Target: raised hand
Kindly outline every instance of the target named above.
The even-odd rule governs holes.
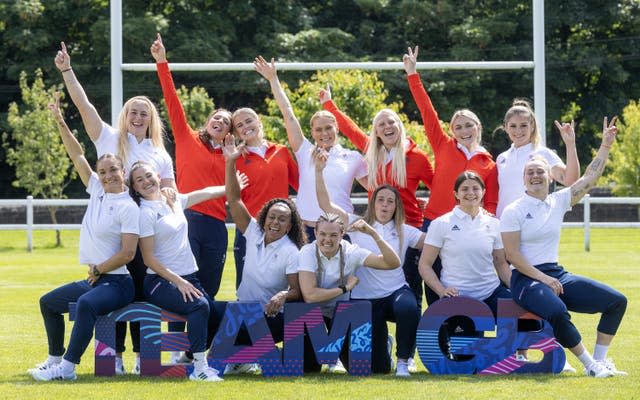
[[[228,133],[224,138],[224,142],[222,148],[223,154],[226,160],[235,160],[239,158],[243,153],[244,146],[243,144],[236,146],[235,142],[235,138],[232,134]]]
[[[419,48],[417,45],[413,51],[410,46],[407,53],[403,55],[403,60],[404,68],[408,76],[417,72],[417,60]]]
[[[270,82],[275,79],[277,79],[277,72],[274,59],[272,58],[270,63],[265,60],[262,56],[259,56],[254,59],[254,67],[256,71],[268,81]]]
[[[54,101],[48,104],[48,108],[52,113],[56,122],[61,122],[63,121],[63,117],[62,112],[60,108],[60,101],[61,93],[57,91],[54,94]]]
[[[613,117],[609,123],[606,115],[603,120],[603,136],[602,145],[609,147],[615,142],[617,133],[617,128],[615,125],[617,121],[617,116]]]
[[[54,62],[57,68],[62,72],[71,69],[70,57],[69,57],[65,43],[61,41],[61,49],[57,53],[55,59],[54,57]]]
[[[575,144],[576,137],[575,134],[575,124],[573,119],[569,124],[565,122],[561,123],[555,119],[554,123],[560,133],[565,145],[571,145]]]
[[[157,37],[150,47],[150,51],[154,59],[157,63],[166,62],[166,51],[164,46],[162,40],[160,33],[157,33]]]
[[[249,185],[249,179],[247,175],[241,172],[237,171],[236,172],[236,177],[237,177],[240,188],[241,191]]]
[[[328,152],[322,148],[318,146],[317,145],[313,153],[313,160],[315,165],[316,171],[322,171],[326,166],[327,161],[329,156]]]
[[[326,89],[321,89],[319,93],[319,95],[320,103],[323,104],[331,100],[332,98],[331,90],[331,86],[327,85]]]

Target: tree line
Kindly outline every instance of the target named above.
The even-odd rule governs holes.
[[[420,45],[420,61],[520,61],[533,59],[532,1],[507,0],[466,1],[458,0],[338,0],[328,1],[292,0],[216,1],[130,0],[123,2],[123,46],[125,63],[153,62],[148,50],[156,32],[161,32],[166,43],[170,62],[249,62],[258,54],[284,61],[399,61],[408,46]],[[637,1],[571,0],[545,4],[547,120],[547,145],[562,154],[566,151],[551,121],[576,119],[579,157],[585,165],[591,157],[591,149],[597,146],[603,115],[622,115],[628,131],[638,128],[624,120],[637,121],[638,106],[629,102],[640,97],[640,5]],[[19,114],[30,107],[23,98],[19,82],[23,71],[27,81],[35,81],[40,67],[44,91],[63,82],[52,62],[61,40],[68,44],[76,73],[102,117],[110,120],[110,74],[109,1],[100,0],[70,1],[18,0],[0,3],[0,56],[6,61],[0,64],[0,131],[5,132],[6,145],[0,151],[2,197],[23,197],[27,192],[10,184],[16,180],[15,169],[6,164],[12,146],[16,146],[16,129],[10,125],[10,103],[15,102]],[[421,139],[420,117],[408,90],[403,70],[372,73],[357,71],[281,72],[303,126],[309,112],[319,109],[316,90],[331,82],[337,103],[367,130],[374,114],[383,104],[401,112],[415,138]],[[467,107],[477,112],[484,125],[484,146],[495,155],[509,147],[506,133],[496,128],[514,97],[533,98],[533,71],[428,71],[420,72],[441,118],[446,121],[457,108]],[[264,115],[271,140],[286,141],[276,106],[268,100],[269,86],[254,72],[174,72],[174,78],[185,100],[189,99],[193,126],[200,126],[212,105],[233,109],[242,106],[252,106]],[[144,93],[160,104],[162,98],[156,73],[124,72],[124,98]],[[622,163],[629,166],[620,176],[634,176],[633,167],[639,165],[637,133],[624,140],[637,152],[624,150]],[[93,148],[82,128],[78,112],[72,104],[65,113],[71,127],[77,130],[91,160]],[[72,182],[64,191],[70,197],[83,197],[81,185]],[[29,123],[22,123],[22,129],[29,129]]]

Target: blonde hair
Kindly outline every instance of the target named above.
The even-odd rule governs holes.
[[[467,117],[473,121],[478,127],[478,134],[477,143],[480,144],[482,140],[482,125],[477,115],[472,111],[468,109],[461,109],[456,111],[455,111],[453,115],[450,120],[450,126],[453,126],[455,119],[461,116]]]
[[[324,213],[316,220],[316,230],[320,222],[335,223],[339,225],[342,235],[345,233],[345,223],[339,215],[334,213]],[[320,254],[320,251],[316,240],[314,244],[315,248],[315,253],[317,265],[317,270],[316,275],[318,288],[320,287],[323,276],[325,272]],[[339,248],[339,273],[340,275],[338,285],[342,285],[346,284],[346,279],[344,275],[345,259],[343,246],[340,243]]]
[[[530,141],[533,147],[535,148],[539,146],[541,139],[538,130],[537,124],[534,112],[532,107],[530,103],[525,99],[519,98],[513,99],[512,105],[507,111],[504,116],[502,129],[506,131],[507,122],[516,115],[521,115],[528,116],[532,131],[530,135]]]
[[[243,107],[238,109],[233,112],[231,116],[232,130],[234,136],[238,137],[236,129],[235,119],[239,114],[243,113],[247,113],[256,119],[259,124],[259,130],[262,137],[264,137],[263,126],[260,118],[258,114],[252,109],[247,107]]]
[[[155,106],[151,100],[145,96],[136,96],[129,99],[124,105],[119,115],[118,124],[119,139],[118,140],[118,154],[122,159],[126,166],[129,149],[129,142],[127,124],[127,116],[134,102],[142,102],[147,106],[150,119],[146,135],[146,138],[151,139],[153,146],[166,151],[163,141],[164,127],[163,123]]]
[[[406,161],[404,145],[406,138],[406,131],[404,126],[397,113],[390,109],[381,109],[375,116],[373,120],[373,125],[370,133],[369,144],[366,151],[365,156],[369,168],[368,183],[368,188],[375,188],[381,184],[388,183],[395,186],[406,187]],[[377,137],[376,130],[376,125],[379,120],[385,114],[389,114],[396,122],[400,130],[400,137],[394,145],[393,151],[393,157],[391,163],[391,176],[392,182],[386,182],[385,166],[386,164],[386,150],[381,139]],[[377,177],[382,172],[382,178]]]

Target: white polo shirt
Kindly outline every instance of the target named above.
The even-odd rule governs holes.
[[[298,271],[307,271],[316,274],[317,280],[317,287],[327,289],[336,288],[340,285],[339,281],[340,277],[340,250],[334,256],[328,259],[320,251],[320,259],[323,267],[318,272],[318,268],[316,254],[316,242],[303,246],[299,253],[298,260]],[[345,240],[341,240],[341,246],[344,252],[344,267],[343,274],[346,282],[346,278],[362,266],[365,260],[371,253],[371,251],[350,243]],[[331,318],[337,301],[349,301],[349,293],[345,293],[320,304],[324,315]]]
[[[499,227],[499,220],[482,210],[474,219],[457,206],[452,211],[437,218],[431,222],[425,240],[425,244],[440,248],[440,256],[442,264],[441,281],[444,287],[456,287],[460,294],[480,300],[483,300],[490,296],[500,283],[493,261],[493,251],[503,248]]]
[[[352,213],[354,209],[350,199],[354,179],[359,179],[368,175],[367,165],[360,153],[343,148],[339,143],[331,147],[326,165],[323,171],[323,176],[332,202],[337,205],[348,213]],[[305,138],[301,146],[295,154],[299,170],[299,187],[296,201],[296,205],[303,220],[316,221],[322,212],[317,200],[316,191],[315,166],[313,162],[313,153],[314,147],[309,140]]]
[[[525,192],[525,188],[523,176],[525,164],[534,156],[539,156],[545,159],[552,168],[559,165],[564,165],[559,156],[553,151],[543,146],[535,147],[530,143],[517,148],[512,144],[508,150],[502,153],[497,157],[496,162],[498,172],[499,196],[496,213],[499,219],[507,205],[521,197]]]
[[[90,197],[88,206],[83,218],[80,232],[79,251],[80,264],[99,264],[109,259],[122,249],[121,234],[139,234],[139,208],[126,191],[119,193],[105,193],[96,173],[92,171],[86,190]],[[113,270],[106,274],[129,274],[125,264]]]
[[[238,301],[258,301],[264,307],[275,294],[281,291],[288,290],[289,286],[287,275],[297,273],[298,248],[287,235],[265,246],[264,240],[265,234],[253,217],[244,233],[246,240],[246,255],[241,283],[237,291]]]
[[[526,194],[505,209],[501,219],[500,228],[501,232],[511,232],[520,231],[520,250],[524,257],[533,265],[548,263],[557,263],[561,230],[564,214],[571,209],[571,195],[570,188],[566,188],[559,191],[549,194],[544,201],[537,199]]]
[[[405,278],[404,271],[402,267],[389,270],[382,270],[371,268],[359,268],[355,274],[359,278],[359,282],[352,291],[351,297],[355,299],[377,299],[386,297],[407,284]],[[402,225],[402,247],[400,247],[400,239],[393,220],[385,224],[375,222],[372,226],[392,248],[401,259],[401,265],[404,265],[405,254],[408,247],[415,248],[418,244],[421,236],[423,232],[416,228],[405,224]],[[380,250],[374,239],[370,235],[357,231],[348,233],[353,243],[374,253],[380,253]]]
[[[187,203],[187,196],[183,194],[178,194],[172,210],[164,200],[152,201],[141,199],[140,210],[140,238],[154,236],[154,255],[163,266],[181,276],[187,275],[196,272],[198,268],[189,243],[187,221],[183,213]],[[147,275],[156,273],[148,268]]]
[[[169,154],[163,148],[154,147],[151,139],[144,138],[139,144],[134,134],[128,133],[129,145],[129,152],[127,156],[127,165],[124,167],[127,180],[131,167],[136,161],[144,161],[152,165],[153,169],[160,174],[161,179],[175,179],[172,160]],[[106,153],[119,154],[118,142],[120,134],[117,130],[103,122],[103,126],[99,137],[94,143],[98,157]]]

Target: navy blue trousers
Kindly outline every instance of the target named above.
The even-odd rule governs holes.
[[[624,295],[608,286],[593,280],[566,272],[563,267],[553,263],[534,266],[547,275],[557,279],[563,284],[563,294],[557,296],[550,287],[515,270],[512,272],[511,289],[514,301],[523,308],[536,314],[549,322],[559,343],[566,348],[573,348],[581,342],[581,336],[577,329],[571,321],[571,317],[568,311],[593,314],[602,313],[597,329],[600,333],[615,335],[626,310],[627,300]]]
[[[127,274],[104,274],[93,287],[85,280],[73,282],[62,286],[46,294],[40,298],[40,307],[48,339],[49,355],[60,356],[64,354],[64,359],[73,363],[78,364],[92,337],[97,317],[108,313],[128,305],[134,298],[134,286],[131,277]],[[69,312],[69,302],[76,302],[76,319],[73,326],[68,348],[65,354],[64,343],[65,324],[63,314]]]
[[[185,216],[188,222],[188,236],[191,248],[198,267],[197,277],[202,287],[211,298],[215,299],[220,286],[225,262],[228,243],[228,234],[224,221],[212,217],[189,209],[185,210]]]
[[[133,280],[134,288],[135,288],[134,301],[145,301],[144,291],[143,287],[146,274],[147,267],[144,263],[140,248],[138,246],[133,260],[127,264],[127,268]],[[117,353],[122,353],[126,350],[125,343],[127,322],[116,322],[116,342],[115,344]],[[138,353],[140,352],[140,322],[129,322],[130,333],[132,342],[133,352]]]
[[[213,303],[211,299],[201,286],[195,273],[181,276],[204,294],[204,295],[192,301],[184,301],[183,296],[174,284],[155,274],[148,274],[145,279],[144,288],[147,301],[169,311],[186,316],[188,325],[187,332],[191,348],[191,352],[201,352],[205,351],[214,336],[216,327],[219,326],[222,314],[217,313],[218,309]]]
[[[388,332],[387,321],[396,322],[396,354],[399,359],[406,359],[413,356],[416,338],[416,333],[420,316],[415,294],[408,286],[404,286],[386,297],[377,299],[368,299],[372,305],[372,372],[377,373],[390,373],[390,360],[387,345]]]

